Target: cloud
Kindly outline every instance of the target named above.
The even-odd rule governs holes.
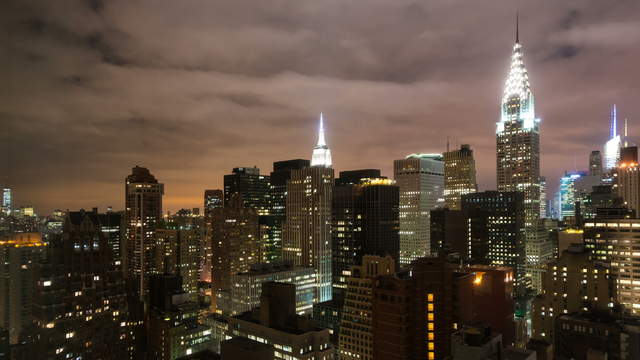
[[[499,113],[499,101],[514,36],[514,13],[520,9],[520,34],[542,125],[542,171],[552,189],[565,169],[574,167],[574,157],[585,165],[590,151],[605,141],[608,104],[617,102],[621,116],[629,116],[632,136],[636,133],[632,116],[639,111],[634,95],[638,93],[636,62],[640,5],[635,1],[600,2],[589,0],[518,4],[505,0],[490,3],[446,0],[420,2],[412,0],[352,2],[340,0],[315,1],[249,0],[130,1],[66,0],[52,2],[33,0],[8,0],[0,13],[0,30],[10,36],[0,44],[0,78],[4,79],[0,107],[0,153],[0,173],[15,190],[17,204],[33,203],[44,214],[54,208],[122,207],[122,181],[134,165],[147,166],[166,185],[168,209],[199,206],[203,189],[221,187],[222,176],[236,166],[257,165],[267,174],[273,161],[309,157],[315,140],[318,113],[323,110],[337,171],[358,168],[382,168],[384,174],[392,177],[392,161],[409,153],[443,151],[448,136],[453,144],[470,143],[475,152],[482,189],[495,188],[495,126]]]

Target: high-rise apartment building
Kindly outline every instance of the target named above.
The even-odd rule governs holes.
[[[395,273],[397,261],[389,256],[384,257],[365,255],[362,259],[361,265],[352,267],[348,278],[342,318],[340,323],[339,346],[340,358],[348,360],[373,360],[373,336],[372,327],[373,289],[376,277]]]
[[[283,233],[282,256],[285,261],[290,261],[294,266],[311,267],[317,269],[318,291],[319,303],[332,299],[331,233],[332,197],[334,181],[334,171],[331,167],[331,160],[330,151],[326,145],[323,127],[321,118],[318,144],[314,149],[311,167],[291,171],[291,177],[287,184],[286,213],[286,220]]]
[[[287,183],[290,179],[292,170],[299,170],[310,166],[310,161],[302,159],[295,159],[291,160],[273,162],[273,170],[270,175],[271,206],[272,226],[270,240],[272,244],[268,247],[272,251],[267,250],[266,257],[269,261],[276,261],[282,258],[282,245],[283,227],[286,220]]]
[[[446,205],[449,209],[456,210],[460,210],[460,200],[463,195],[476,192],[477,190],[475,163],[473,152],[469,145],[463,144],[460,149],[446,152],[443,154],[444,162],[444,196]]]
[[[33,311],[39,347],[38,357],[52,359],[129,358],[134,351],[132,329],[129,325],[129,308],[125,283],[120,268],[114,264],[108,238],[102,230],[99,214],[95,210],[90,212],[81,210],[68,213],[65,220],[63,234],[53,239],[48,246],[47,260],[40,263],[37,268],[39,279],[35,284],[35,291]]]
[[[364,255],[391,256],[397,264],[399,260],[399,189],[391,179],[363,177],[354,184],[347,178],[343,178],[341,172],[341,177],[336,180],[344,185],[336,185],[333,191],[332,210],[332,266],[334,295],[342,295],[346,286],[346,280],[349,275],[351,266],[360,264]],[[370,176],[365,173],[361,176]]]
[[[164,192],[164,184],[158,182],[156,178],[151,174],[147,168],[137,166],[132,169],[132,174],[125,179],[125,207],[126,237],[124,258],[125,272],[128,277],[137,280],[143,295],[148,289],[146,278],[150,274],[157,273],[161,270],[156,267],[154,254],[156,250],[155,241],[155,232],[162,215],[162,200]]]
[[[10,343],[15,344],[18,340],[22,331],[32,323],[32,316],[34,284],[36,280],[36,265],[44,256],[46,245],[40,233],[17,233],[7,237],[0,237],[0,263],[4,264],[0,268],[0,327],[8,331]]]
[[[534,96],[530,87],[528,74],[523,61],[523,50],[516,30],[516,40],[512,53],[510,70],[506,81],[501,104],[501,117],[497,125],[497,191],[519,191],[524,193],[525,219],[525,233],[526,241],[536,241],[539,235],[538,222],[540,215],[540,120],[536,118]]]
[[[590,253],[580,244],[572,245],[561,254],[560,258],[547,264],[547,270],[543,277],[542,291],[532,302],[532,338],[553,344],[555,340],[554,331],[556,318],[565,314],[596,309],[605,310],[616,299],[614,281],[610,275],[607,266],[601,262],[593,261]]]
[[[589,174],[592,175],[602,175],[603,171],[602,166],[602,156],[600,151],[596,150],[595,150],[590,153],[589,160]]]
[[[260,175],[260,169],[256,167],[239,167],[233,169],[232,174],[224,175],[224,188],[225,202],[230,201],[232,194],[239,194],[243,201],[245,207],[256,209],[259,215],[269,215],[271,206],[270,199],[270,177],[265,175]]]
[[[640,219],[620,219],[596,217],[595,221],[585,223],[584,236],[585,247],[592,252],[592,258],[601,261],[610,266],[611,275],[616,279],[616,290],[618,302],[624,306],[626,312],[636,315],[640,313],[640,266],[640,253],[638,249],[640,245]]]
[[[430,243],[430,211],[443,203],[444,177],[444,165],[442,156],[438,154],[412,154],[401,160],[394,160],[394,177],[400,192],[399,208],[400,226],[400,264],[406,266],[416,259],[431,254]]]
[[[508,266],[514,268],[516,289],[520,294],[530,285],[526,275],[526,251],[524,239],[524,219],[525,215],[524,194],[518,191],[510,192],[487,191],[462,196],[462,208],[467,218],[467,236],[468,256],[472,263],[478,264],[502,266]]]
[[[257,210],[253,208],[248,208],[244,206],[242,199],[238,194],[234,194],[225,204],[224,208],[217,208],[213,210],[212,221],[213,232],[212,237],[213,241],[212,248],[213,257],[212,262],[212,275],[213,289],[217,291],[229,291],[231,284],[231,276],[238,273],[249,271],[251,264],[260,262],[259,245],[259,227]]]
[[[201,274],[201,279],[204,281],[211,281],[212,256],[213,258],[212,249],[213,240],[212,237],[213,230],[212,225],[213,210],[217,208],[222,208],[224,205],[224,194],[223,190],[217,189],[208,189],[204,191],[204,205],[203,209],[204,217],[203,251],[204,255],[203,264]]]

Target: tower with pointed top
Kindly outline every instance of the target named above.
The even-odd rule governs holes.
[[[613,169],[617,166],[618,161],[620,157],[621,139],[620,135],[617,132],[617,108],[615,104],[611,107],[610,122],[610,134],[609,139],[606,143],[604,148],[605,162],[605,170],[609,171]]]
[[[513,48],[509,73],[505,83],[501,104],[501,116],[496,128],[497,142],[497,187],[499,191],[519,191],[524,194],[525,216],[525,242],[527,253],[541,240],[538,228],[540,212],[540,120],[536,118],[534,96],[529,83],[528,74],[523,61],[523,49],[519,39],[518,27],[516,24],[516,40]],[[521,289],[525,286],[526,279],[515,279]]]
[[[286,219],[283,227],[282,254],[283,259],[292,262],[294,266],[311,267],[317,269],[317,299],[321,302],[332,300],[332,271],[331,242],[332,202],[334,179],[334,171],[331,167],[332,163],[330,151],[325,141],[323,119],[321,113],[318,144],[314,147],[311,167],[291,170],[291,175],[287,185],[286,210],[285,208]]]
[[[311,166],[316,166],[331,167],[332,163],[331,152],[326,143],[325,138],[323,119],[323,115],[321,112],[320,117],[320,121],[318,137],[318,142],[313,151],[311,163]]]

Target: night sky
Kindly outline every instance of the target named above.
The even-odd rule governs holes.
[[[499,104],[515,34],[515,12],[520,12],[520,37],[541,123],[542,172],[553,192],[563,171],[586,168],[589,151],[601,148],[607,138],[609,106],[617,102],[620,120],[629,117],[631,138],[640,137],[640,0],[545,1],[267,0],[138,1],[134,0],[85,1],[5,0],[0,7],[0,141],[2,181],[14,188],[15,205],[33,204],[41,215],[57,208],[123,207],[124,179],[136,164],[147,167],[165,186],[165,208],[201,207],[203,189],[222,187],[222,176],[236,166],[257,166],[268,175],[273,161],[310,157],[316,138],[318,114],[323,111],[335,169],[381,168],[384,175],[392,176],[392,161],[414,152],[443,152],[449,136],[452,144],[470,143],[475,152],[481,190],[495,188],[495,124],[499,117]]]

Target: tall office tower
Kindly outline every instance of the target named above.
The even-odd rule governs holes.
[[[267,252],[266,257],[271,261],[276,261],[281,258],[282,246],[282,240],[283,226],[286,220],[287,183],[291,177],[291,171],[305,168],[310,166],[310,161],[302,159],[295,159],[291,160],[273,162],[273,171],[270,175],[271,181],[271,214],[273,217],[273,227],[271,231],[271,253]]]
[[[212,329],[199,321],[199,314],[203,310],[198,303],[193,301],[190,295],[182,291],[181,277],[176,275],[157,274],[150,277],[150,306],[149,315],[145,322],[147,327],[147,332],[146,336],[149,346],[148,358],[167,360],[182,358],[209,349],[212,343]]]
[[[592,252],[592,258],[599,260],[610,266],[610,271],[615,280],[616,290],[618,302],[624,306],[626,312],[635,315],[640,314],[640,289],[637,285],[640,281],[640,254],[637,250],[640,245],[640,219],[619,219],[597,216],[594,222],[585,222],[584,237],[585,247]]]
[[[515,287],[518,294],[522,294],[531,284],[526,276],[526,248],[524,240],[524,221],[525,215],[524,194],[520,192],[509,192],[487,191],[473,194],[469,194],[462,197],[462,208],[467,218],[467,238],[468,256],[472,263],[478,264],[504,266],[513,267],[515,274]]]
[[[576,189],[576,181],[587,174],[581,171],[579,172],[566,172],[560,181],[560,198],[561,220],[569,217],[574,218],[576,217],[576,204],[580,204],[580,198],[577,190]]]
[[[299,359],[303,360],[318,359],[334,359],[335,350],[330,343],[330,334],[328,329],[316,327],[314,323],[307,317],[296,314],[296,291],[294,283],[267,282],[262,284],[262,288],[260,300],[260,307],[251,312],[248,312],[229,318],[228,332],[226,336],[255,339],[264,344],[269,344],[275,346],[271,359]]]
[[[217,208],[213,210],[213,242],[212,247],[213,251],[212,270],[213,289],[217,291],[229,291],[231,284],[231,276],[238,273],[249,271],[251,264],[259,262],[260,257],[258,240],[259,232],[258,214],[256,209],[245,207],[240,195],[236,194],[226,201],[224,208]]]
[[[460,210],[460,200],[463,195],[476,192],[477,190],[475,163],[473,152],[469,145],[463,144],[459,150],[448,151],[443,154],[444,162],[444,196],[446,205],[449,209],[456,210]]]
[[[151,174],[147,168],[137,166],[132,169],[132,174],[127,177],[125,183],[125,193],[126,243],[124,257],[125,273],[129,278],[138,280],[141,295],[146,294],[148,290],[148,285],[145,279],[149,275],[160,271],[154,263],[155,243],[155,230],[162,216],[162,200],[164,192],[164,184],[158,182],[156,178]]]
[[[372,325],[373,289],[377,276],[395,274],[396,260],[389,256],[384,257],[365,255],[362,259],[361,265],[352,267],[348,279],[342,319],[340,324],[339,347],[340,358],[348,360],[373,360],[373,340]]]
[[[627,146],[629,147],[625,147],[621,148],[620,157],[620,162],[619,166],[623,165],[627,166],[638,163],[638,147],[636,146]]]
[[[406,266],[416,259],[431,254],[430,243],[430,211],[442,204],[444,185],[444,168],[443,159],[440,154],[412,154],[401,160],[394,160],[394,177],[400,190],[400,265]]]
[[[610,133],[609,140],[605,143],[604,150],[604,161],[605,171],[611,171],[617,166],[620,155],[621,142],[621,138],[617,131],[617,109],[615,104],[611,108],[610,123]]]
[[[501,106],[501,118],[497,125],[497,185],[498,191],[520,191],[524,193],[525,218],[525,242],[537,241],[539,234],[538,221],[540,217],[540,120],[535,117],[535,111],[534,96],[531,90],[527,71],[524,65],[522,46],[519,41],[518,30],[516,30],[516,40],[512,53],[510,70],[505,85]]]
[[[554,332],[554,323],[557,317],[564,314],[596,309],[605,310],[614,302],[616,297],[615,280],[610,275],[606,264],[593,260],[589,251],[585,250],[583,244],[574,244],[562,253],[559,259],[550,262],[547,266],[547,271],[543,276],[542,293],[534,299],[532,305],[532,338],[546,341],[553,344],[555,339]]]
[[[225,202],[230,201],[232,194],[240,194],[245,207],[256,209],[259,215],[268,215],[270,212],[270,181],[269,176],[260,175],[260,169],[256,167],[240,167],[232,169],[232,174],[224,175],[224,188]]]
[[[340,177],[335,181],[346,185],[336,185],[333,190],[332,211],[332,264],[334,296],[341,298],[346,287],[346,280],[350,273],[350,267],[361,263],[363,255],[391,256],[398,264],[399,252],[399,190],[392,179],[372,178],[363,173],[364,178],[360,179],[357,184],[349,184],[349,179]]]
[[[107,238],[109,246],[111,250],[114,264],[122,269],[122,247],[124,244],[125,228],[124,218],[121,213],[116,213],[110,209],[105,213],[99,214],[99,222],[101,225],[101,230]],[[97,213],[97,207],[93,211]]]
[[[0,212],[5,215],[9,215],[11,214],[12,206],[12,198],[11,189],[9,188],[3,188],[2,197],[2,205],[0,210],[2,210]]]
[[[204,191],[204,236],[203,234],[204,241],[203,248],[204,254],[203,263],[201,271],[201,280],[211,282],[212,252],[212,245],[213,241],[212,236],[213,231],[212,226],[212,219],[213,209],[224,207],[224,194],[223,190],[209,189]]]
[[[126,286],[120,268],[114,265],[108,238],[103,231],[97,211],[88,212],[81,210],[68,213],[65,219],[63,234],[52,240],[48,247],[48,254],[46,262],[41,262],[37,268],[39,279],[35,284],[35,291],[33,313],[40,345],[39,358],[70,359],[130,358],[133,348],[133,339],[131,329],[128,324],[128,309]]]
[[[291,171],[291,176],[287,185],[286,212],[286,221],[284,226],[282,252],[283,259],[290,261],[296,266],[316,268],[317,272],[319,302],[330,301],[332,297],[331,234],[331,220],[332,198],[334,179],[334,171],[331,167],[331,157],[330,150],[326,145],[323,125],[321,116],[318,145],[313,149],[313,159],[310,167]]]
[[[46,245],[40,233],[17,233],[8,237],[0,238],[0,261],[3,265],[0,269],[0,328],[8,329],[10,343],[15,344],[18,340],[22,330],[30,325],[32,321],[31,317],[33,302],[33,285],[36,281],[35,266],[44,255]]]
[[[546,177],[541,176],[540,179],[540,214],[541,218],[548,218],[547,209],[547,186]]]
[[[200,279],[200,273],[203,244],[199,232],[195,229],[185,229],[170,223],[163,228],[156,229],[157,248],[156,257],[156,263],[163,274],[173,274],[182,278],[182,289],[185,293],[196,294],[198,291],[198,282]]]
[[[589,160],[589,174],[592,175],[602,175],[603,170],[602,169],[602,156],[600,151],[596,150],[595,150],[590,153]]]

